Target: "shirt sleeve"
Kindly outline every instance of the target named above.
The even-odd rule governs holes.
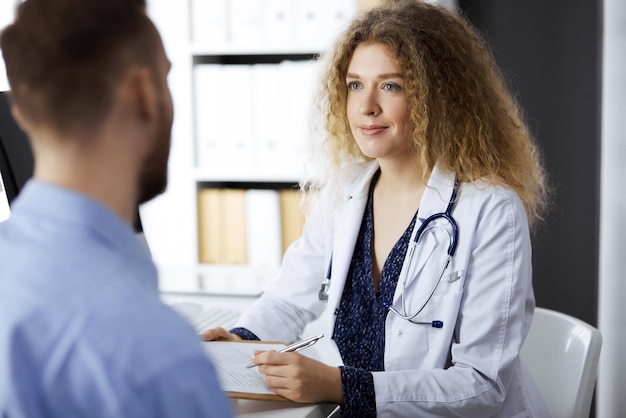
[[[246,328],[242,327],[237,327],[229,330],[229,332],[237,335],[243,339],[246,340],[254,340],[259,341],[260,339],[258,336]]]
[[[146,381],[133,391],[131,396],[126,397],[123,408],[125,417],[142,418],[172,418],[176,417],[201,418],[221,418],[234,416],[230,403],[222,390],[214,372],[214,368],[206,364],[206,359],[196,358],[188,358],[182,361],[177,361],[157,375]]]
[[[363,418],[376,418],[376,407],[374,381],[371,373],[365,370],[344,366],[340,366],[344,401],[342,408],[344,418],[356,417]]]

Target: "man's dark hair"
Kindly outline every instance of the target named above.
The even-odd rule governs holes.
[[[6,65],[12,98],[27,122],[49,126],[60,131],[75,129],[93,129],[100,124],[110,109],[117,85],[125,71],[132,65],[145,65],[155,69],[158,33],[146,13],[146,0],[27,0],[18,6],[15,21],[4,29],[0,37],[0,44]]]

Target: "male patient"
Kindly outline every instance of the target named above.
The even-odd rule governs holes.
[[[172,119],[172,103],[166,78],[170,66],[157,30],[145,13],[145,0],[27,0],[19,5],[15,22],[2,31],[0,41],[10,85],[14,115],[31,139],[35,157],[34,178],[26,184],[12,209],[11,218],[0,225],[0,417],[186,417],[232,417],[231,408],[220,387],[213,367],[192,328],[160,301],[157,286],[157,272],[147,250],[136,237],[131,226],[138,206],[165,189]]]

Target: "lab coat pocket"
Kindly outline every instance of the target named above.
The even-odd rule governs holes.
[[[462,291],[440,295],[434,295],[426,306],[428,321],[439,325],[442,327],[428,326],[428,348],[427,359],[432,367],[447,367],[449,362],[450,350],[452,345],[452,341],[462,295]]]

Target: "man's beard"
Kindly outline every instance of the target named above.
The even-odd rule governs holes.
[[[171,133],[171,118],[166,118],[166,111],[161,111],[161,120],[163,125],[157,134],[158,136],[150,153],[145,160],[139,181],[138,200],[138,205],[147,202],[165,191],[166,189],[168,177],[168,160],[170,151]]]
[[[152,167],[152,169],[144,170],[144,171],[140,180],[139,188],[138,203],[140,205],[150,200],[164,192],[166,190],[167,182],[167,164],[166,162],[160,170],[158,167]]]

